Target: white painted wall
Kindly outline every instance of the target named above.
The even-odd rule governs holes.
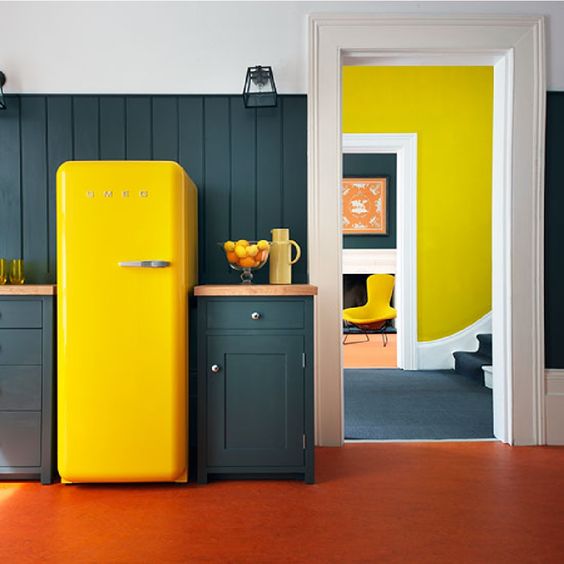
[[[548,90],[564,90],[564,2],[267,2],[13,2],[0,2],[0,67],[7,75],[6,93],[240,93],[246,67],[257,64],[273,65],[278,88],[281,93],[305,93],[307,74],[307,14],[318,12],[352,12],[434,14],[534,14],[547,16],[547,38]]]

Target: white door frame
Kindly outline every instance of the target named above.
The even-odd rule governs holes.
[[[342,134],[342,153],[379,154],[397,154],[396,174],[397,216],[397,241],[395,295],[395,304],[398,311],[397,324],[397,364],[400,369],[417,370],[417,135],[413,133],[403,134]]]
[[[368,15],[311,15],[309,28],[310,52],[308,107],[308,225],[310,281],[319,287],[316,311],[316,434],[318,445],[339,446],[343,444],[343,405],[342,350],[335,344],[340,342],[342,302],[341,270],[341,229],[339,187],[341,176],[341,68],[344,57],[383,56],[382,62],[400,57],[414,64],[459,65],[494,65],[493,254],[493,285],[494,377],[499,385],[493,399],[497,408],[493,431],[499,439],[510,444],[541,444],[545,443],[543,281],[545,71],[543,18],[530,16],[498,17],[493,16],[443,17]]]

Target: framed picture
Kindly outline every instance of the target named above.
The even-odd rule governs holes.
[[[342,210],[343,216],[342,220],[343,234],[350,235],[388,235],[387,208],[387,177],[376,177],[374,178],[344,178],[342,182]]]

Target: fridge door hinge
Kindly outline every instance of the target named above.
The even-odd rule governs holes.
[[[303,439],[302,443],[303,441],[303,450],[307,449],[306,448],[306,434],[303,434],[302,439]]]
[[[306,366],[306,353],[304,353],[306,352],[302,353],[302,367],[305,368]]]

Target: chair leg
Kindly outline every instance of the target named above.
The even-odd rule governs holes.
[[[371,340],[370,339],[366,331],[363,331],[364,337],[365,335],[365,340],[363,341],[357,341],[347,342],[347,339],[349,335],[348,333],[346,334],[343,340],[343,345],[352,344],[357,344],[361,342],[368,342]]]

